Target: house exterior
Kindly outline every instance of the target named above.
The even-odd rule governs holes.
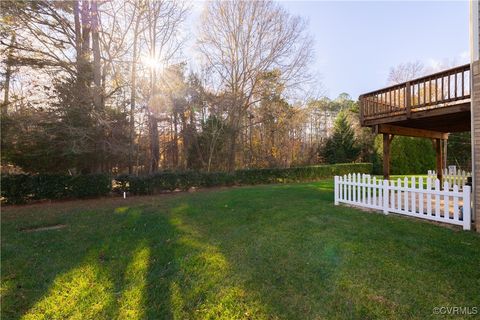
[[[480,20],[480,8],[478,0],[470,0],[470,39],[471,61],[471,128],[472,150],[472,164],[473,190],[472,192],[473,208],[472,212],[475,218],[474,226],[478,233],[480,230],[480,186],[478,185],[480,182],[480,59],[479,61],[480,53]]]

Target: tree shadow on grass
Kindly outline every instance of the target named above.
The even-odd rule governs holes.
[[[68,229],[56,232],[20,234],[13,230],[8,230],[10,236],[2,251],[4,292],[2,292],[2,319],[26,318],[56,318],[78,317],[85,319],[113,318],[117,317],[126,319],[145,318],[149,311],[151,305],[161,306],[162,318],[171,318],[169,311],[169,286],[168,279],[162,279],[161,272],[170,268],[174,268],[173,247],[167,243],[173,238],[174,230],[164,214],[144,214],[142,207],[119,208],[113,213],[84,213],[83,217],[74,217],[65,222],[69,225]],[[23,267],[16,267],[25,262],[29,262]],[[10,276],[11,288],[7,283]],[[25,254],[33,254],[29,258]]]
[[[9,237],[8,242],[16,245],[22,256],[13,257],[11,253],[4,253],[8,263],[7,273],[11,274],[15,265],[28,260],[25,255],[43,249],[39,254],[30,258],[30,265],[16,271],[14,283],[21,286],[5,293],[1,319],[58,319],[71,318],[94,319],[165,319],[198,317],[198,314],[213,317],[231,309],[220,307],[215,310],[217,290],[222,290],[221,286],[214,288],[225,276],[227,266],[224,258],[213,245],[207,244],[199,237],[195,226],[186,226],[178,215],[185,207],[173,208],[171,216],[162,207],[150,206],[120,207],[111,212],[84,212],[63,222],[69,227],[56,233],[21,234],[14,238]],[[201,305],[209,308],[197,310]]]

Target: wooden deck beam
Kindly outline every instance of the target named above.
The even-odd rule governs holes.
[[[430,130],[405,127],[387,124],[381,124],[374,126],[374,132],[378,134],[388,134],[405,136],[425,138],[447,140],[448,138],[448,133],[439,132]]]
[[[418,119],[431,117],[440,116],[470,111],[470,100],[466,101],[462,101],[461,103],[449,106],[435,108],[435,109],[420,110],[412,112],[411,119]]]

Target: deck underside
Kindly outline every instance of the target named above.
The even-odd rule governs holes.
[[[470,131],[471,122],[470,109],[470,100],[464,100],[459,103],[451,104],[447,106],[437,107],[414,111],[413,109],[409,117],[406,113],[368,119],[364,119],[363,125],[371,127],[381,124],[387,124],[410,128],[423,129],[446,133]]]

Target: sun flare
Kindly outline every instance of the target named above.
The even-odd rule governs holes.
[[[160,69],[160,71],[164,69],[164,63],[159,58],[151,56],[144,56],[139,60],[141,60],[141,64],[142,64],[150,69],[153,69],[159,71]]]

